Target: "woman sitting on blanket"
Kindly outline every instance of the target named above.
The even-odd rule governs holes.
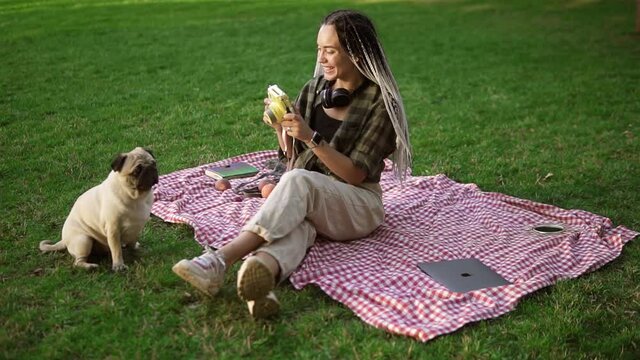
[[[317,63],[314,77],[303,88],[296,102],[299,113],[286,114],[282,123],[273,125],[281,149],[290,148],[293,137],[299,154],[291,171],[286,172],[258,212],[242,229],[237,237],[216,251],[208,250],[202,255],[191,260],[182,260],[173,266],[173,272],[209,296],[215,295],[222,285],[225,272],[237,261],[250,254],[240,268],[237,278],[237,291],[240,298],[247,302],[251,315],[259,319],[278,312],[280,305],[273,291],[276,284],[289,276],[299,265],[318,234],[335,241],[343,241],[364,237],[376,229],[384,219],[381,188],[379,182],[385,158],[393,153],[394,170],[397,178],[403,180],[411,157],[406,116],[398,89],[371,21],[362,13],[341,9],[330,14],[323,20],[317,36]]]

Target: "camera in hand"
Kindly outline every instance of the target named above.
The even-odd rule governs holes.
[[[268,97],[271,101],[264,113],[263,117],[263,121],[268,124],[271,125],[282,122],[285,114],[293,112],[293,107],[286,93],[280,89],[277,85],[270,85],[267,90]]]

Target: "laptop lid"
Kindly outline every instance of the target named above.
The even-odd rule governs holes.
[[[443,285],[452,291],[459,292],[466,292],[479,289],[511,284],[497,273],[477,259],[473,258],[463,259],[449,260],[434,262],[422,262],[418,263],[418,267],[437,282]]]

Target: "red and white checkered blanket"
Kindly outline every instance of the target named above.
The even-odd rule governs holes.
[[[367,238],[344,243],[319,239],[296,272],[289,279],[298,290],[308,284],[315,284],[334,299],[346,305],[367,323],[390,332],[409,336],[425,341],[460,328],[467,323],[498,316],[512,310],[523,296],[563,279],[573,278],[596,269],[617,257],[625,244],[639,234],[622,226],[614,227],[609,219],[582,210],[566,210],[497,193],[483,192],[475,184],[459,184],[442,175],[427,177],[409,177],[403,187],[394,181],[388,165],[381,179],[386,216],[385,222]],[[202,166],[163,175],[155,189],[156,199],[151,213],[169,222],[186,223],[194,228],[195,238],[200,244],[220,247],[232,239],[263,202],[262,198],[242,198],[231,191],[219,192],[213,188],[214,180],[205,176]],[[513,284],[463,293],[451,292],[418,269],[417,262],[477,258]],[[262,169],[266,161],[277,156],[272,150],[237,156],[214,164],[219,166],[235,161],[244,161]],[[538,234],[530,228],[545,223],[562,224],[566,230],[556,234]],[[248,179],[232,180],[232,186],[238,186]]]

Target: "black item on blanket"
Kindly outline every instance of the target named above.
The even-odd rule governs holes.
[[[260,189],[256,186],[252,186],[250,187],[246,187],[242,189],[238,190],[235,190],[236,193],[243,196],[244,197],[261,197],[262,195]]]
[[[258,176],[240,184],[236,185],[233,189],[235,193],[244,197],[261,197],[261,192],[258,188],[259,180],[268,178],[275,183],[277,183],[286,170],[286,164],[276,159],[268,161],[265,165],[265,168],[271,170],[261,174]]]
[[[511,284],[500,275],[477,259],[473,258],[463,259],[449,260],[434,262],[424,262],[418,263],[418,267],[425,273],[441,284],[448,288],[449,290],[457,292],[463,292]]]

